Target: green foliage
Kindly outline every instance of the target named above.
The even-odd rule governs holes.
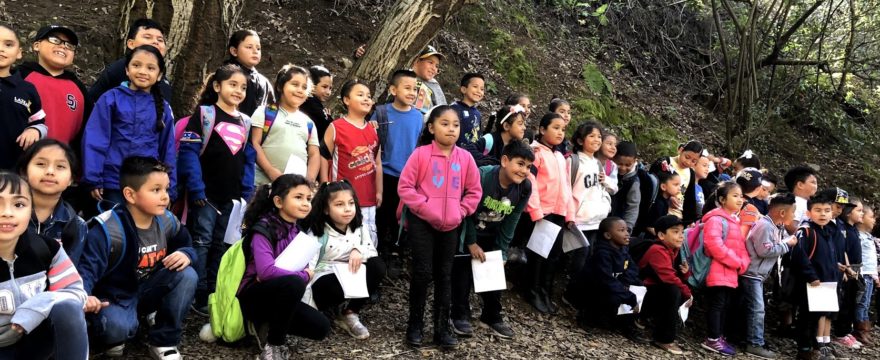
[[[593,63],[588,62],[584,64],[582,74],[588,88],[593,94],[603,96],[610,96],[613,91],[612,85],[608,79],[603,74],[599,68]]]
[[[630,140],[639,145],[640,157],[650,160],[658,156],[672,154],[676,152],[676,145],[680,140],[677,131],[661,120],[647,116],[636,110],[620,104],[610,97],[595,97],[590,96],[572,101],[574,117],[566,130],[571,135],[579,124],[585,121],[594,120],[598,121],[613,132],[618,135],[621,140]]]
[[[537,73],[533,61],[528,58],[524,48],[520,46],[513,40],[513,36],[509,32],[499,29],[492,29],[491,34],[491,38],[488,45],[492,56],[493,65],[498,72],[505,77],[511,86],[519,89],[530,90],[537,82]]]

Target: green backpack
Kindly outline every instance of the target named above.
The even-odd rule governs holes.
[[[229,343],[239,340],[246,335],[244,318],[239,301],[236,295],[246,268],[245,254],[241,245],[245,242],[241,240],[231,246],[222,257],[217,276],[216,289],[209,297],[210,322],[212,331],[215,337],[220,338]]]

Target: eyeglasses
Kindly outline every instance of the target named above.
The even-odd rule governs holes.
[[[54,45],[60,45],[67,50],[74,52],[77,50],[77,45],[74,44],[68,41],[63,40],[57,37],[52,36],[48,36],[45,40]]]

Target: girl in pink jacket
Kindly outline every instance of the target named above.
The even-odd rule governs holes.
[[[740,186],[732,182],[724,182],[719,185],[715,192],[715,198],[719,206],[703,216],[703,232],[704,250],[707,256],[712,260],[706,280],[708,308],[707,314],[708,330],[708,336],[702,347],[714,352],[729,356],[735,355],[735,349],[723,338],[723,331],[725,324],[725,315],[732,304],[734,292],[738,285],[738,276],[744,274],[748,268],[750,259],[740,227],[740,221],[737,215],[743,204],[743,195]]]
[[[419,140],[419,144],[404,166],[398,185],[400,204],[397,215],[403,217],[408,230],[408,240],[411,247],[413,269],[409,294],[410,308],[406,340],[412,346],[422,346],[423,317],[428,287],[433,278],[434,284],[434,342],[445,349],[457,346],[458,342],[449,330],[449,315],[451,300],[451,274],[453,259],[458,242],[459,228],[464,218],[474,213],[482,195],[479,172],[471,153],[455,145],[460,133],[460,121],[456,112],[450,106],[440,105],[431,111]]]

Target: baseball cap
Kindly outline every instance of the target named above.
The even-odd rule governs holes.
[[[418,56],[418,59],[424,59],[434,55],[438,56],[441,60],[445,60],[445,56],[443,54],[436,50],[436,48],[430,45],[428,45],[425,49],[420,52]]]
[[[66,27],[58,25],[48,25],[41,28],[37,31],[36,35],[33,39],[34,42],[46,39],[52,33],[61,33],[67,36],[70,42],[74,45],[79,45],[78,37],[74,31]]]
[[[666,215],[657,219],[654,224],[654,229],[656,233],[665,233],[669,228],[683,224],[682,220],[676,216],[672,215]]]
[[[844,190],[838,187],[835,188],[836,192],[836,196],[834,198],[834,202],[838,204],[849,206],[855,206],[857,205],[851,203],[850,201],[850,197],[847,191]]]

